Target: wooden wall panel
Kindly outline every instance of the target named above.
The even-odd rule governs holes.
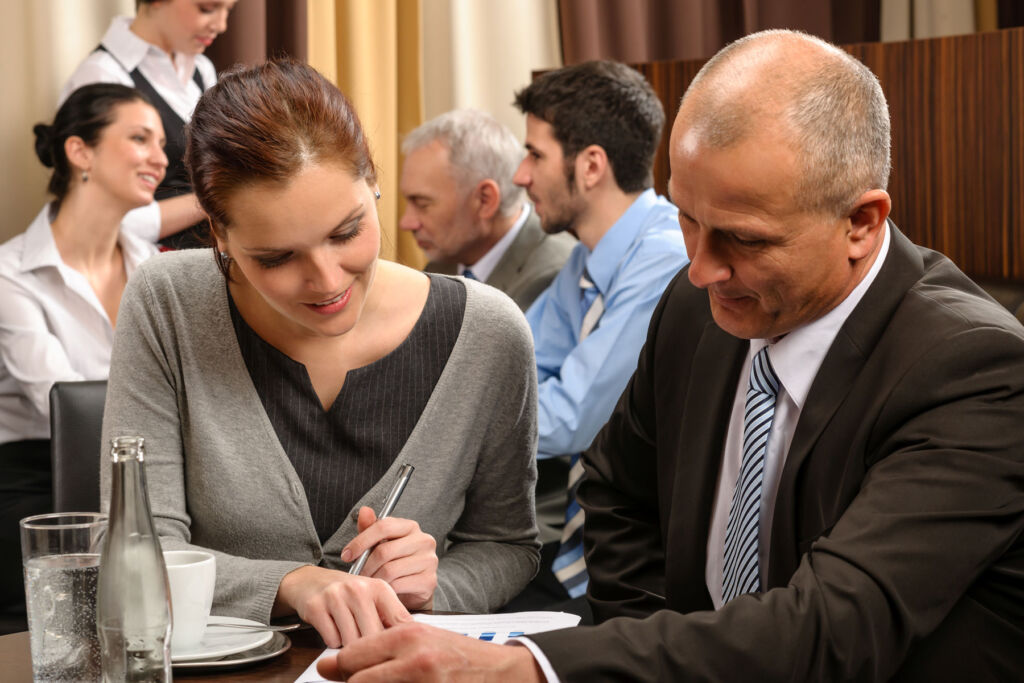
[[[968,274],[979,279],[1024,282],[1024,104],[1024,27],[986,33],[893,43],[858,44],[844,47],[877,74],[889,102],[893,134],[893,168],[889,190],[893,198],[893,220],[914,241],[945,253]],[[678,61],[635,65],[651,82],[662,99],[671,126],[680,98],[703,61]],[[655,182],[659,192],[665,192],[668,173],[667,128],[656,160]]]

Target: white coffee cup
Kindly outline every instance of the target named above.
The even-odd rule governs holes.
[[[164,551],[164,556],[170,588],[170,596],[172,607],[172,655],[197,650],[203,637],[210,614],[214,591],[216,574],[215,556],[207,552],[187,550]]]

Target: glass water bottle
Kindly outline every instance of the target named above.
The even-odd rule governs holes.
[[[97,625],[101,645],[104,682],[164,682],[172,680],[170,649],[171,619],[167,575],[160,544],[154,526],[146,486],[143,437],[117,437],[111,443],[112,477],[108,530],[101,553],[97,602]]]

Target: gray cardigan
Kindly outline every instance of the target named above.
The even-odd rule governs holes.
[[[163,254],[144,263],[128,284],[119,311],[103,426],[104,445],[117,435],[140,435],[146,438],[146,474],[152,511],[164,550],[198,547],[213,551],[218,561],[213,613],[268,621],[282,576],[306,563],[344,570],[340,550],[356,533],[355,515],[362,504],[378,510],[402,463],[414,464],[416,472],[393,515],[416,520],[436,540],[439,565],[434,609],[483,613],[502,605],[519,592],[537,571],[539,547],[534,512],[536,429],[536,377],[530,330],[513,302],[495,289],[469,281],[463,325],[445,368],[415,428],[391,468],[352,509],[343,525],[321,546],[301,483],[279,442],[252,383],[238,347],[229,312],[225,283],[207,249]],[[110,471],[105,457],[101,471],[102,510],[109,505]]]

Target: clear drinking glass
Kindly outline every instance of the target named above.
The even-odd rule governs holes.
[[[28,517],[20,521],[20,533],[34,681],[69,681],[82,682],[101,681],[100,647],[96,624],[96,603],[100,545],[107,526],[106,516],[99,513],[55,513]]]

